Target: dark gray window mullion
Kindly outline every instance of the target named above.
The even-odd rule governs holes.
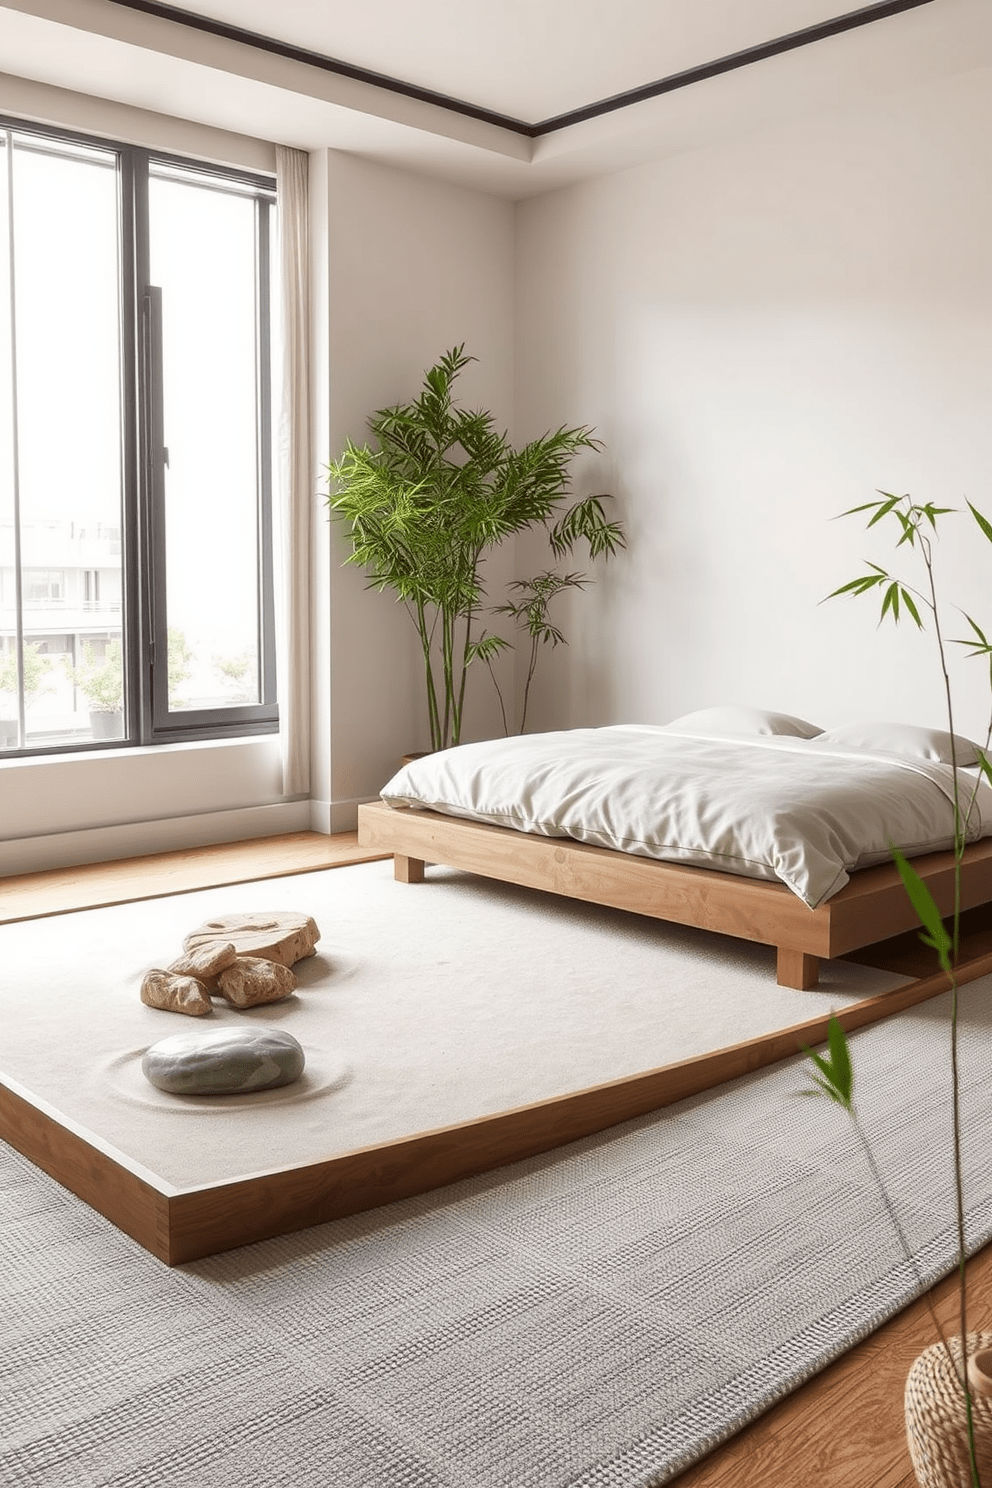
[[[271,277],[270,232],[272,208],[268,201],[255,198],[257,258],[256,371],[259,578],[260,582],[258,654],[261,684],[259,702],[271,705],[276,701],[273,576],[271,334]]]
[[[132,149],[122,149],[119,163],[122,400],[121,413],[121,435],[123,486],[123,602],[122,611],[124,640],[126,741],[132,743],[146,741],[149,731],[145,717],[142,657],[145,644],[141,619],[141,531],[140,497],[141,491],[139,405],[141,389],[139,336],[140,312],[138,267],[140,234],[136,225],[136,209],[141,192],[142,154]]]
[[[149,658],[153,654],[157,582],[155,552],[162,553],[162,543],[155,538],[154,460],[153,456],[154,388],[151,306],[148,294],[150,263],[148,215],[148,155],[143,150],[132,150],[133,170],[134,277],[134,298],[137,335],[135,343],[137,437],[137,474],[135,543],[137,558],[134,574],[133,641],[136,657],[141,743],[149,743],[153,740],[155,716],[152,672]]]
[[[168,685],[168,627],[165,559],[166,547],[165,512],[165,446],[163,422],[162,299],[160,288],[147,284],[143,297],[143,328],[145,399],[145,462],[147,495],[145,505],[146,604],[144,608],[148,633],[146,651],[150,679],[151,719],[153,731],[167,722],[169,708]]]
[[[11,465],[13,512],[14,603],[15,615],[15,655],[17,679],[17,748],[23,748],[26,736],[24,672],[24,654],[20,504],[20,477],[16,316],[15,240],[14,215],[14,140],[10,129],[5,131],[7,172],[6,183],[8,232],[8,291],[9,295],[11,378]]]

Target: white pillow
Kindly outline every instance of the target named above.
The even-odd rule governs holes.
[[[754,708],[727,706],[700,710],[678,718],[664,727],[673,733],[700,735],[705,737],[742,736],[788,736],[809,740],[823,733],[821,728],[796,717]]]
[[[951,765],[951,737],[950,732],[890,722],[870,721],[847,725],[829,730],[819,735],[816,742],[828,747],[833,744],[869,751],[879,751]],[[978,745],[959,735],[954,735],[958,765],[964,767],[976,764],[979,758]]]

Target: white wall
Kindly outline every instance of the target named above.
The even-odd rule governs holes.
[[[912,634],[878,631],[868,601],[818,602],[871,556],[884,565],[892,550],[834,514],[871,498],[878,486],[957,507],[966,496],[992,513],[992,362],[991,357],[992,77],[979,71],[880,98],[856,114],[814,117],[521,203],[517,253],[517,435],[524,439],[561,420],[593,422],[609,446],[608,477],[628,522],[632,546],[572,608],[567,629],[573,645],[551,658],[533,726],[562,726],[632,719],[661,722],[697,706],[734,701],[794,711],[826,724],[879,715],[926,723],[944,716],[931,650]],[[962,524],[959,542],[945,544],[946,593],[992,623],[992,549]],[[989,693],[979,662],[962,674],[959,727],[984,732]]]
[[[327,150],[312,155],[311,190],[329,227],[326,241],[317,243],[317,452],[320,465],[341,452],[346,438],[365,439],[368,414],[379,408],[412,399],[419,390],[424,370],[457,343],[479,359],[460,376],[455,392],[468,407],[488,406],[503,427],[512,419],[514,206],[506,201]],[[420,655],[413,625],[391,594],[369,592],[362,571],[342,566],[347,550],[339,529],[331,530],[324,501],[317,499],[315,517],[313,817],[315,825],[338,830],[353,824],[357,802],[375,796],[404,753],[430,745]],[[464,738],[484,737],[498,731],[497,703],[483,674],[471,679]],[[492,587],[498,590],[509,556],[496,563]]]
[[[275,148],[272,142],[75,91],[0,72],[0,96],[4,113],[20,119],[45,123],[140,146],[203,159],[228,166],[275,173]]]
[[[309,823],[308,803],[282,801],[278,737],[272,735],[249,739],[86,753],[60,759],[28,758],[0,763],[0,874],[19,873],[306,829]]]

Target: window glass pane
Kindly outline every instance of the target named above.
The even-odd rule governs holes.
[[[18,711],[16,647],[16,599],[14,521],[14,454],[11,326],[10,322],[8,186],[9,147],[7,135],[0,132],[0,751],[18,746]]]
[[[255,203],[251,196],[209,179],[154,166],[149,182],[150,274],[162,297],[163,437],[169,455],[165,478],[166,582],[169,641],[169,708],[173,711],[230,707],[262,701],[259,684],[259,581]]]
[[[267,179],[229,177],[197,164],[156,160],[137,147],[61,136],[40,126],[0,123],[0,752],[89,748],[106,738],[145,743],[271,730],[277,725],[272,669],[269,508],[268,285],[268,217],[274,194]]]
[[[122,655],[122,510],[120,285],[117,157],[114,153],[13,134],[13,264],[6,250],[7,219],[4,223],[3,297],[14,282],[14,356],[9,313],[0,320],[0,392],[4,405],[0,433],[0,716],[17,709],[18,557],[26,748],[122,736],[124,703]],[[16,406],[16,457],[12,409]]]

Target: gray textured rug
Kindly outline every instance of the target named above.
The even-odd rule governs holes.
[[[0,1483],[51,1488],[366,1488],[644,1488],[667,1481],[898,1310],[916,1292],[840,1112],[825,1103],[794,1098],[806,1076],[794,1061],[539,1159],[382,1210],[169,1271],[2,1146],[3,1254],[0,1269]],[[945,998],[859,1033],[853,1040],[863,1116],[924,1273],[935,1279],[951,1268],[953,1253]],[[992,1236],[991,1086],[992,976],[962,989],[965,1140],[970,1237],[973,1247]]]

